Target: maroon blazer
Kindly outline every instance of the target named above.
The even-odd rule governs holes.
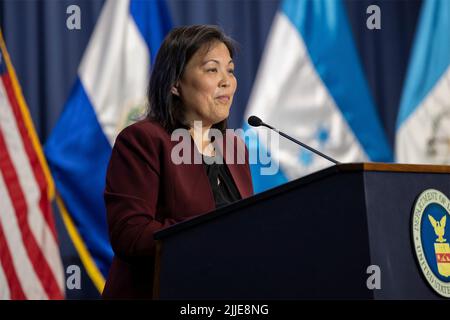
[[[108,166],[104,193],[110,241],[115,255],[109,273],[103,293],[104,299],[152,299],[155,247],[153,236],[156,231],[200,214],[215,210],[215,202],[206,172],[203,164],[174,164],[171,159],[171,150],[178,142],[172,141],[168,132],[157,122],[149,120],[143,120],[125,128],[117,137]],[[245,164],[227,164],[232,177],[242,198],[250,197],[253,192],[247,152],[245,148]],[[234,135],[225,137],[225,146],[227,140],[234,139],[235,150],[243,141]],[[191,156],[200,155],[191,138]],[[223,150],[219,148],[224,155],[227,151],[226,146]]]

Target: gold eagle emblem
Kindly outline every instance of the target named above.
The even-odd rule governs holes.
[[[438,236],[438,239],[437,237],[436,242],[441,243],[445,242],[447,240],[443,238],[444,233],[445,235],[446,216],[446,215],[443,216],[439,222],[438,222],[430,215],[428,215],[428,217],[434,229],[436,236]]]

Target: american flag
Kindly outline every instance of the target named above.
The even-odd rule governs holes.
[[[26,104],[8,54],[3,37],[0,30],[0,153],[0,299],[64,299],[64,274],[60,256],[51,202],[54,196],[54,186]]]

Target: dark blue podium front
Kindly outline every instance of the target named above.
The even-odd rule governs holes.
[[[340,164],[299,179],[218,210],[172,226],[157,233],[157,248],[154,296],[160,299],[429,299],[441,298],[428,286],[417,262],[411,237],[412,208],[417,197],[423,190],[433,188],[450,195],[450,166],[412,165],[361,163],[357,164]],[[369,276],[367,268],[372,265],[379,267],[381,289],[368,289],[367,282]]]

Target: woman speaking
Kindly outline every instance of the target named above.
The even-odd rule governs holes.
[[[203,214],[253,194],[247,153],[245,148],[245,161],[209,161],[218,158],[224,160],[224,151],[219,148],[212,148],[211,130],[217,129],[224,134],[223,145],[233,145],[233,149],[225,152],[237,152],[238,146],[244,144],[237,136],[225,134],[226,123],[237,85],[233,63],[234,46],[232,40],[226,36],[216,26],[196,25],[173,29],[165,39],[156,57],[151,76],[148,93],[149,111],[145,119],[127,127],[119,134],[114,145],[107,172],[104,196],[111,245],[115,254],[103,294],[105,299],[152,299],[155,256],[154,233],[163,228],[197,215]],[[192,158],[199,157],[204,161],[174,161],[173,150],[177,143],[170,138],[176,129],[184,130],[189,134]],[[229,144],[231,138],[234,143]]]

